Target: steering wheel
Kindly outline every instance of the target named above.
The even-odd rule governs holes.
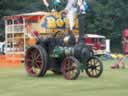
[[[60,37],[65,37],[66,36],[66,32],[61,31],[57,31],[57,33],[56,31],[54,35],[53,33],[53,37],[55,38]]]

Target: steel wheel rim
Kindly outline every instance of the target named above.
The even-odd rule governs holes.
[[[35,48],[30,48],[32,49],[28,49],[26,53],[25,60],[25,66],[28,73],[33,76],[38,76],[40,74],[41,70],[43,67],[41,55],[39,50]]]
[[[79,69],[78,62],[74,61],[72,58],[68,58],[64,60],[63,63],[63,67],[62,71],[64,76],[67,80],[71,80],[75,79],[78,73],[79,73]]]
[[[87,67],[86,69],[90,76],[93,77],[97,77],[101,72],[102,71],[101,62],[99,62],[99,60],[95,58],[91,58],[88,62]]]

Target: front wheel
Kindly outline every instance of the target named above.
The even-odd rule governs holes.
[[[101,61],[99,59],[99,57],[98,59],[95,55],[94,57],[92,57],[89,59],[88,60],[86,64],[85,69],[86,72],[89,77],[96,78],[100,77],[103,71],[103,65]]]

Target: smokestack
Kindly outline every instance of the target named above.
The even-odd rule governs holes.
[[[78,16],[78,20],[79,30],[79,41],[80,43],[84,43],[84,36],[86,29],[85,31],[85,26],[86,22],[85,21],[85,16],[86,18],[85,14],[81,14]]]

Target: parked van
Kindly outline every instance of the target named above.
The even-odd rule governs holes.
[[[5,54],[5,42],[0,42],[0,54]]]
[[[85,40],[86,41],[84,41],[86,45],[90,46],[92,48],[95,55],[102,55],[106,53],[109,53],[110,51],[110,40],[106,39],[106,37],[102,35],[92,34],[85,34],[84,36]],[[76,36],[76,37],[78,41],[78,36]]]

